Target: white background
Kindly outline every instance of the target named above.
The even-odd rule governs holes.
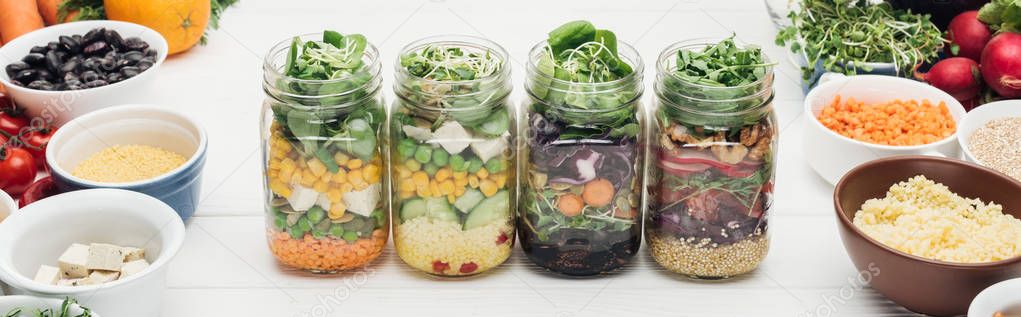
[[[225,14],[220,31],[211,33],[210,44],[170,58],[161,70],[158,94],[151,99],[154,103],[192,113],[208,128],[210,143],[199,212],[188,224],[188,235],[183,249],[171,265],[163,316],[440,316],[710,316],[886,316],[910,313],[853,280],[858,276],[839,241],[831,201],[832,187],[814,174],[803,159],[800,72],[788,62],[784,50],[772,44],[775,31],[762,0],[538,1],[510,0],[496,2],[440,0],[376,1],[310,0],[244,0]],[[564,279],[532,267],[518,249],[506,264],[482,276],[466,280],[434,280],[403,265],[389,245],[381,258],[362,272],[332,276],[315,276],[284,269],[273,259],[265,243],[259,148],[258,120],[263,94],[261,88],[261,58],[274,43],[294,35],[329,30],[364,34],[383,52],[387,100],[392,102],[392,65],[401,47],[414,40],[436,34],[466,34],[487,37],[504,46],[514,58],[515,100],[522,100],[523,61],[529,48],[562,22],[585,18],[638,48],[646,63],[646,85],[652,85],[656,56],[671,43],[694,38],[723,37],[735,31],[741,41],[763,45],[769,54],[783,63],[777,76],[775,105],[779,118],[781,133],[775,208],[771,217],[772,250],[764,263],[756,272],[724,282],[695,282],[661,270],[644,249],[634,263],[616,274],[592,279]]]

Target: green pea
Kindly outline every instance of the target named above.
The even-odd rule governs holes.
[[[301,231],[300,226],[296,225],[292,227],[291,226],[290,233],[292,238],[295,239],[302,239],[307,231],[306,230],[302,230]]]
[[[312,229],[312,234],[313,238],[317,239],[321,239],[325,238],[326,234],[326,232],[318,230],[319,229],[314,229],[313,231]]]
[[[381,209],[377,209],[372,212],[371,217],[375,219],[375,223],[374,227],[369,229],[375,229],[375,227],[382,227],[385,225],[386,221],[386,215]]]
[[[342,225],[338,224],[333,224],[329,230],[330,234],[331,235],[337,238],[342,238],[344,233],[345,233],[343,228]]]
[[[357,217],[344,224],[344,228],[345,232],[354,232],[358,230],[363,224],[364,220],[361,217]]]
[[[287,218],[286,214],[280,213],[279,213],[275,215],[274,223],[275,227],[282,230],[283,229],[287,227]]]
[[[324,210],[319,206],[314,206],[307,211],[306,216],[313,224],[317,224],[325,218],[326,214],[325,210]]]
[[[398,153],[402,161],[412,158],[416,152],[418,146],[414,140],[405,138],[401,140],[397,147]]]
[[[356,232],[350,231],[349,232],[345,232],[343,235],[343,239],[349,242],[353,242],[357,240],[358,238],[358,236]]]
[[[295,225],[301,231],[305,232],[311,230],[314,224],[306,217],[308,216],[303,215],[298,221]]]
[[[431,146],[423,144],[418,146],[415,152],[414,157],[417,161],[423,164],[430,162],[432,158],[432,154],[433,150]]]
[[[449,161],[450,166],[453,172],[462,172],[466,170],[467,166],[465,161],[463,157],[457,154],[455,154],[450,156]]]
[[[479,171],[483,166],[483,162],[478,158],[477,157],[473,157],[473,158],[469,160],[468,168],[467,169],[469,173],[475,173]]]
[[[434,164],[430,163],[423,166],[423,169],[429,176],[433,176],[438,171],[439,167]]]
[[[437,150],[432,152],[432,163],[438,166],[445,166],[448,164],[449,154],[444,150]]]
[[[500,158],[493,158],[486,162],[485,166],[488,172],[493,173],[497,173],[503,171],[505,167],[505,165],[502,159]]]

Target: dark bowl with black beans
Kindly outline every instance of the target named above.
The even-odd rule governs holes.
[[[28,110],[29,114],[51,119],[58,125],[82,114],[113,105],[145,102],[155,73],[166,57],[167,43],[158,32],[137,24],[115,21],[83,21],[52,26],[26,34],[0,47],[0,80],[17,103]]]

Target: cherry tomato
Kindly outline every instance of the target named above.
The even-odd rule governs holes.
[[[24,116],[22,112],[14,107],[0,107],[0,131],[2,131],[8,135],[14,136],[19,134],[24,127],[28,126],[30,122],[28,117]]]
[[[30,152],[35,160],[37,167],[42,168],[46,163],[45,152],[46,154],[46,147],[53,134],[56,132],[56,128],[44,128],[46,129],[33,130],[21,136],[20,139],[23,144],[23,148]]]
[[[51,177],[47,176],[31,184],[22,195],[19,202],[19,208],[22,208],[32,203],[53,195],[57,194],[56,187]]]
[[[0,188],[9,194],[13,196],[22,194],[35,179],[37,169],[32,155],[27,151],[23,149],[14,147],[8,145],[0,149]]]

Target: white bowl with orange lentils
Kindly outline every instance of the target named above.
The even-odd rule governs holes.
[[[194,212],[198,202],[202,171],[206,157],[207,137],[205,131],[195,120],[184,114],[154,105],[123,105],[106,108],[74,119],[63,126],[53,135],[46,151],[46,158],[58,191],[62,192],[92,188],[119,188],[143,193],[158,198],[174,208],[183,219],[190,217]]]

